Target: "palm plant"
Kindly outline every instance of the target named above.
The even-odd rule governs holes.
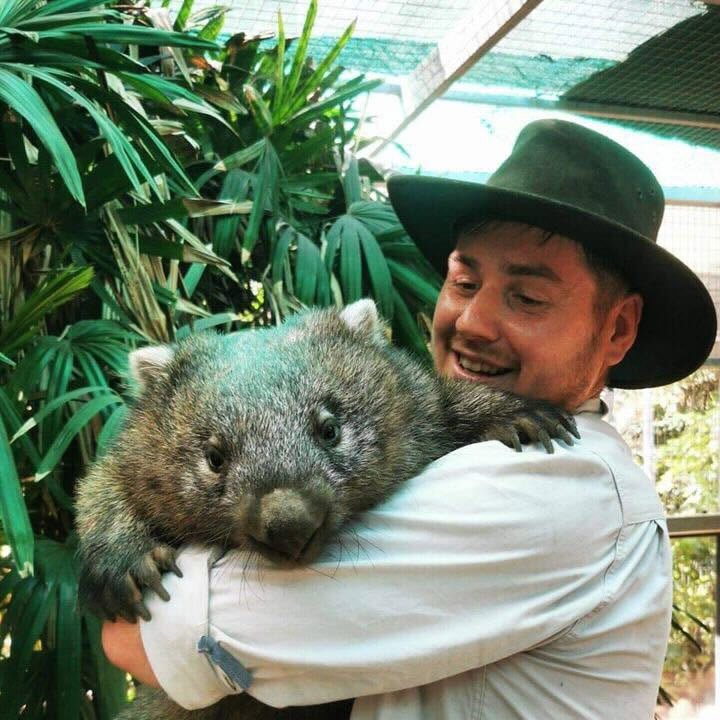
[[[279,13],[277,42],[270,46],[259,38],[231,37],[218,57],[219,69],[206,65],[194,74],[194,91],[219,107],[227,123],[206,125],[201,133],[188,124],[185,130],[201,140],[202,158],[187,167],[203,196],[248,207],[248,212],[192,221],[189,226],[242,276],[240,285],[227,276],[204,275],[196,288],[197,297],[212,305],[212,295],[219,293],[242,309],[247,303],[249,286],[262,288],[256,322],[277,321],[304,305],[341,305],[367,295],[375,298],[397,341],[426,358],[425,339],[415,317],[420,310],[433,306],[440,279],[407,238],[389,204],[372,182],[382,177],[365,161],[358,162],[352,151],[360,145],[359,120],[353,112],[353,101],[379,84],[360,77],[347,78],[337,61],[354,28],[352,23],[326,55],[316,63],[306,54],[317,10],[317,0],[311,0],[301,35],[293,41],[286,39],[282,18]],[[154,202],[142,218],[159,218],[178,209]]]
[[[424,355],[426,342],[414,315],[435,302],[438,279],[405,235],[378,187],[373,169],[351,153],[361,143],[351,102],[375,85],[360,78],[346,79],[336,62],[352,26],[324,59],[316,63],[306,54],[317,5],[312,1],[302,34],[294,42],[286,38],[280,17],[276,44],[235,35],[221,48],[213,42],[221,30],[222,10],[192,17],[192,0],[185,0],[175,19],[162,7],[132,7],[133,15],[98,0],[6,0],[0,7],[0,513],[4,551],[0,555],[0,706],[3,716],[109,719],[126,700],[126,677],[107,663],[101,651],[98,620],[76,608],[72,497],[76,480],[113,439],[127,410],[124,383],[128,350],[144,341],[167,342],[210,327],[230,329],[276,321],[303,305],[340,305],[366,294],[374,296],[399,341]]]

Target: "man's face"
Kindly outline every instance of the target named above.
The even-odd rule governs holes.
[[[436,368],[441,374],[480,382],[530,397],[541,398],[571,410],[600,391],[608,365],[606,341],[608,334],[600,326],[593,308],[596,283],[578,246],[569,239],[554,234],[545,242],[546,231],[518,223],[496,222],[461,238],[449,259],[449,269],[434,313],[432,347]]]

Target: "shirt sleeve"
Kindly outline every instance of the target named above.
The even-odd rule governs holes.
[[[163,688],[175,701],[189,709],[206,706],[236,689],[194,649],[202,633],[207,632],[254,674],[249,692],[264,703],[277,707],[314,704],[419,686],[491,663],[557,638],[604,600],[604,575],[612,562],[623,513],[608,465],[591,452],[558,447],[552,456],[532,447],[518,454],[493,441],[469,446],[445,456],[401,487],[387,502],[366,513],[344,531],[311,568],[279,570],[253,556],[234,552],[208,567],[207,554],[193,548],[187,556],[196,573],[179,581],[173,579],[169,604],[151,597],[152,622],[142,624],[142,636],[150,662]],[[209,604],[199,598],[210,585]]]

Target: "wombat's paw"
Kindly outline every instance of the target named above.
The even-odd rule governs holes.
[[[552,454],[554,450],[551,439],[561,439],[569,445],[573,445],[573,437],[580,438],[575,422],[571,414],[561,409],[539,401],[527,401],[526,405],[510,418],[494,421],[484,435],[484,439],[497,440],[519,452],[522,451],[522,443],[527,442],[532,443],[541,442],[548,453]]]
[[[91,611],[103,617],[114,621],[118,616],[130,622],[134,622],[138,616],[145,620],[150,620],[151,616],[143,600],[143,591],[151,588],[163,601],[168,601],[170,596],[162,584],[161,577],[162,573],[171,571],[182,578],[182,573],[176,565],[176,550],[168,545],[158,545],[124,570],[118,566],[101,574],[88,569],[81,577],[80,591]]]

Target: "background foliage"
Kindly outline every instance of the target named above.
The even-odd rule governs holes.
[[[719,511],[718,458],[720,435],[720,417],[718,405],[719,375],[717,369],[702,369],[682,382],[652,391],[652,423],[655,443],[654,460],[657,488],[668,515],[690,515]],[[714,662],[713,636],[715,623],[715,540],[711,538],[680,538],[672,541],[675,609],[662,686],[674,697],[688,696],[700,702],[708,688]],[[617,422],[639,463],[643,463],[642,434],[642,392],[616,391]]]
[[[2,519],[0,590],[0,708],[3,717],[110,718],[126,700],[126,680],[101,655],[98,620],[78,610],[73,527],[73,486],[96,454],[102,454],[127,413],[124,380],[128,351],[142,342],[172,342],[208,328],[230,331],[275,322],[305,305],[341,305],[367,295],[374,296],[397,341],[424,357],[426,341],[416,316],[434,304],[439,280],[400,228],[394,214],[376,185],[382,176],[352,154],[362,145],[360,124],[351,104],[376,83],[344,75],[336,58],[352,32],[352,25],[324,59],[306,56],[317,4],[311,1],[301,37],[287,38],[279,17],[277,38],[269,42],[239,35],[217,44],[224,11],[214,9],[193,15],[191,0],[172,18],[165,1],[116,4],[94,0],[4,0],[0,5],[0,515]]]

